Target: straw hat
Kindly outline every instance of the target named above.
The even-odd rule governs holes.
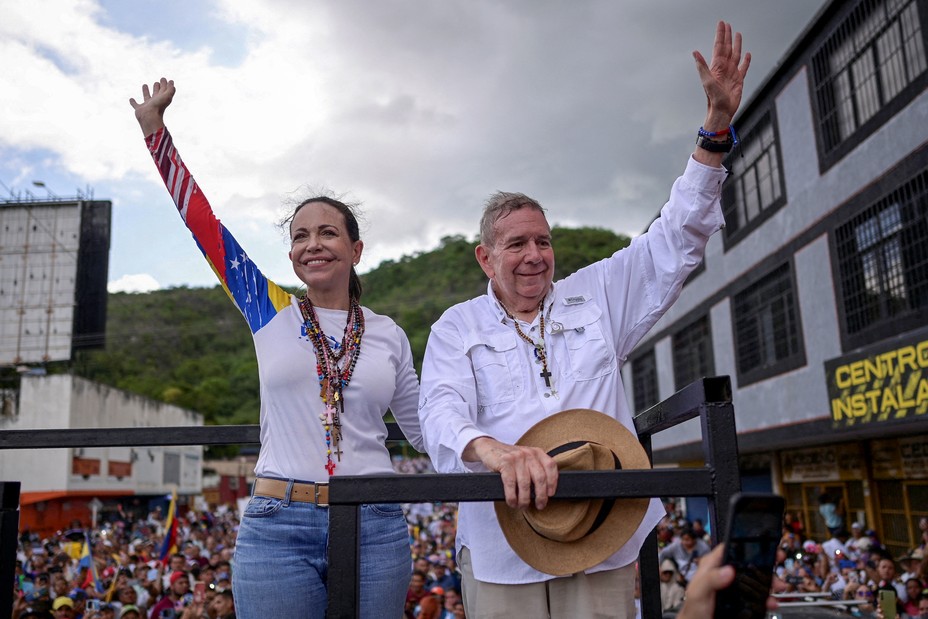
[[[503,500],[495,503],[496,514],[502,530],[511,547],[527,564],[544,573],[561,576],[583,571],[600,563],[620,549],[633,535],[643,520],[649,504],[649,498],[622,499],[552,500],[541,512],[532,506],[524,510],[510,508]],[[529,429],[515,444],[522,446],[538,447],[553,457],[560,470],[594,470],[651,469],[650,461],[638,438],[616,420],[602,413],[587,409],[571,409],[552,415]]]

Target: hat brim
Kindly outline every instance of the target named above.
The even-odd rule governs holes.
[[[551,575],[564,576],[583,571],[597,565],[619,550],[635,533],[643,520],[650,502],[648,498],[617,499],[602,524],[591,533],[575,541],[561,542],[546,538],[538,534],[525,519],[522,510],[510,508],[504,501],[495,502],[495,509],[500,526],[509,544],[520,558],[533,568]],[[537,447],[547,452],[568,443],[582,441],[600,444],[610,449],[618,459],[623,470],[651,469],[650,461],[643,447],[635,436],[618,421],[600,412],[588,409],[569,409],[551,416],[534,425],[517,441],[516,445]]]

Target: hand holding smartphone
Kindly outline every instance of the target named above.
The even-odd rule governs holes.
[[[725,547],[724,564],[734,566],[736,574],[734,582],[716,595],[715,619],[764,619],[766,615],[766,602],[771,588],[777,548],[781,537],[785,500],[776,494],[737,493],[731,500],[724,541]]]
[[[879,606],[882,614],[883,619],[897,619],[897,603],[895,591],[880,589],[878,593]]]
[[[195,582],[193,598],[195,604],[196,603],[201,604],[205,602],[206,594],[206,583],[201,581]]]

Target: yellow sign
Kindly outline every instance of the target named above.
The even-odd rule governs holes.
[[[889,347],[885,344],[875,351],[827,361],[825,365],[832,417],[836,427],[896,419],[908,419],[928,413],[928,338],[923,336],[903,345],[899,340],[892,341],[896,346]]]

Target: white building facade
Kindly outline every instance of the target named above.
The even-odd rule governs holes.
[[[88,524],[91,518],[91,503],[96,499],[103,510],[116,510],[117,503],[128,509],[133,503],[138,510],[146,510],[150,499],[160,499],[176,490],[179,495],[197,495],[202,491],[203,446],[138,447],[73,447],[58,449],[0,449],[0,480],[21,482],[21,529],[44,531],[63,528],[76,519]],[[40,376],[23,375],[17,396],[6,401],[0,419],[0,430],[203,426],[202,414],[152,400],[68,374]]]
[[[634,352],[623,370],[635,411],[643,410],[701,376],[730,375],[745,489],[774,490],[787,497],[788,509],[802,515],[806,527],[821,542],[825,530],[817,514],[817,497],[824,491],[844,498],[849,524],[856,520],[877,531],[892,550],[904,552],[918,543],[918,519],[928,515],[928,125],[928,3],[923,0],[858,0],[826,4],[734,122],[743,143],[725,161],[730,173],[722,192],[727,227],[710,241],[703,266],[690,278],[679,300]],[[699,464],[699,427],[694,421],[654,438],[655,463]]]

